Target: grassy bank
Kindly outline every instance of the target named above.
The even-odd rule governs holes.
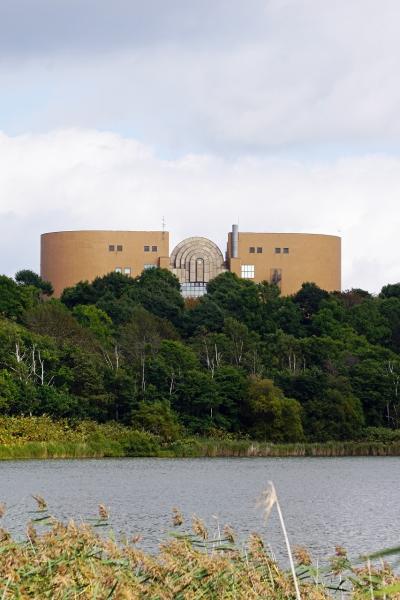
[[[237,439],[229,436],[208,438],[190,437],[172,441],[164,439],[150,432],[140,431],[114,423],[99,424],[91,421],[83,421],[72,423],[65,421],[54,421],[47,417],[0,417],[0,460],[15,459],[78,458],[125,457],[296,457],[308,456],[323,457],[348,456],[400,456],[400,435],[396,432],[375,430],[370,432],[372,439],[343,442],[277,444],[266,442],[253,441],[245,438]]]
[[[27,459],[95,458],[116,457],[158,457],[162,458],[217,457],[331,457],[358,456],[400,456],[400,443],[387,444],[378,442],[362,443],[353,442],[316,444],[272,444],[253,442],[247,440],[223,441],[208,439],[187,439],[168,445],[154,445],[150,448],[146,447],[140,447],[140,443],[131,448],[117,441],[87,442],[29,442],[6,445],[0,444],[0,460]]]

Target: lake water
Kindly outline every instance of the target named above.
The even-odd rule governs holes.
[[[187,526],[193,513],[201,517],[212,531],[226,523],[232,524],[242,539],[254,531],[261,533],[278,558],[284,557],[284,548],[275,509],[266,527],[255,501],[270,479],[275,483],[291,543],[309,547],[315,559],[321,560],[332,554],[335,544],[345,545],[353,556],[400,543],[400,458],[361,457],[357,458],[299,458],[143,459],[61,460],[0,462],[0,502],[7,504],[7,512],[0,525],[18,535],[23,533],[30,511],[36,507],[30,494],[40,494],[47,500],[51,514],[62,519],[86,520],[97,516],[97,505],[102,502],[109,508],[112,527],[117,534],[142,534],[142,547],[154,550],[171,529],[171,507],[178,506],[187,518]]]

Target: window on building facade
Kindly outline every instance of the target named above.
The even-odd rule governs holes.
[[[184,298],[195,298],[203,296],[207,291],[207,284],[199,282],[195,282],[191,283],[181,283],[181,293]]]
[[[116,273],[122,273],[122,268],[120,267],[116,267],[115,270]]]
[[[281,253],[281,249],[280,247],[276,247],[275,250],[275,254],[279,254]]]
[[[123,246],[121,245],[117,245],[117,251],[120,252],[123,250]]]
[[[287,248],[283,248],[283,252],[284,254],[288,254],[289,252],[289,248],[285,247]]]
[[[144,248],[144,252],[150,252],[150,246],[146,246],[145,244]]]
[[[145,270],[156,268],[156,265],[154,264],[145,264],[143,268]]]
[[[124,270],[124,274],[128,276],[132,275],[131,274],[131,268],[129,267],[125,267]]]
[[[241,277],[244,278],[249,279],[253,279],[255,275],[255,266],[253,265],[242,265],[241,268]]]
[[[263,248],[261,247],[257,247],[257,253],[262,253],[263,252]]]
[[[108,247],[110,252],[114,252],[115,250],[115,246],[113,245],[109,245],[109,247]]]
[[[157,252],[158,251],[158,247],[156,246],[152,246],[152,252]]]
[[[255,253],[255,247],[250,247],[249,249],[249,253],[253,253],[251,254]]]

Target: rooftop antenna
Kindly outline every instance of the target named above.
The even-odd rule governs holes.
[[[165,235],[166,223],[165,216],[163,216],[162,219],[162,237],[164,240]]]

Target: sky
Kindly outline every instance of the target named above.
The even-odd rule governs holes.
[[[235,221],[243,231],[307,232],[340,235],[343,241],[343,289],[358,287],[377,293],[384,284],[400,281],[399,209],[400,189],[400,3],[396,0],[189,0],[0,0],[0,272],[12,275],[22,267],[40,271],[40,233],[68,229],[161,229],[163,217],[171,234],[171,246],[190,235],[207,236],[225,249],[226,235]]]

